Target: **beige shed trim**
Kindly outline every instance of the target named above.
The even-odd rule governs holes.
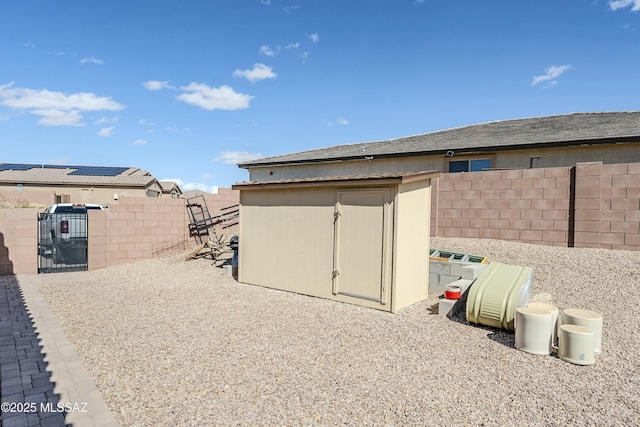
[[[425,171],[421,172],[401,173],[389,173],[366,175],[343,176],[327,177],[302,178],[267,181],[255,181],[241,182],[232,186],[232,190],[261,190],[287,188],[310,187],[318,187],[330,185],[334,186],[358,186],[375,184],[376,185],[405,184],[413,182],[435,178],[439,176],[440,171]]]

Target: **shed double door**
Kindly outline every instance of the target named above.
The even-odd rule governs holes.
[[[387,304],[387,269],[385,261],[389,218],[388,189],[371,189],[369,190],[338,190],[335,210],[333,294],[382,303]]]

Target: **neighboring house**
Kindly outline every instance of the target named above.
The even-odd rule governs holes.
[[[0,163],[0,192],[6,195],[15,197],[17,193],[22,192],[30,195],[51,193],[50,203],[68,202],[73,203],[94,203],[107,204],[122,197],[160,197],[163,191],[163,187],[149,172],[133,167],[77,166],[57,165]]]
[[[317,177],[417,172],[428,170],[435,170],[446,173],[500,169],[515,169],[572,166],[580,162],[600,161],[606,164],[640,162],[640,111],[630,112],[578,113],[553,116],[490,122],[381,141],[342,145],[243,162],[238,166],[249,170],[250,180],[254,182]]]
[[[180,188],[176,182],[168,181],[158,181],[162,189],[162,197],[168,197],[176,199],[181,197],[182,193],[183,194]]]

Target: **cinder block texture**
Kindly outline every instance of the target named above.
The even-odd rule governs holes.
[[[493,238],[556,246],[597,247],[615,249],[640,250],[640,246],[635,244],[640,238],[640,163],[605,164],[601,162],[577,163],[575,168],[563,167],[532,169],[473,172],[462,174],[440,174],[437,185],[432,189],[431,236]],[[465,188],[470,181],[471,191]]]
[[[123,197],[104,211],[93,211],[89,216],[89,238],[88,255],[89,269],[93,270],[112,265],[132,262],[186,249],[195,246],[195,240],[188,235],[189,217],[184,199],[133,197]],[[38,213],[44,209],[28,208],[0,209],[0,275],[15,274],[36,274],[38,269],[37,221]],[[220,189],[222,193],[208,196],[207,204],[213,216],[225,207],[238,204],[239,198],[238,191],[227,189]],[[237,233],[239,219],[233,225],[215,230],[220,234],[229,235]],[[44,201],[49,193],[38,193],[36,199]],[[43,207],[53,203],[51,199]],[[24,191],[23,195],[28,196],[30,193]]]
[[[462,267],[462,279],[469,280],[475,280],[484,270],[488,266],[485,264],[470,264]]]

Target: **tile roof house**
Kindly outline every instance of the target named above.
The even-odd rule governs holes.
[[[158,181],[162,189],[162,197],[179,198],[183,194],[179,186],[176,182],[170,181]]]
[[[7,194],[18,192],[51,192],[50,203],[68,202],[87,203],[99,203],[106,204],[125,196],[130,197],[158,197],[162,194],[163,188],[160,184],[149,172],[133,167],[76,166],[64,165],[28,164],[0,163],[0,192]]]
[[[441,172],[458,172],[494,169],[518,169],[540,167],[572,166],[579,162],[601,161],[605,163],[640,162],[640,111],[623,112],[575,113],[570,114],[490,122],[387,140],[341,145],[259,159],[239,164],[240,168],[249,169],[250,181],[267,181],[328,176],[363,175],[394,172],[413,172],[429,170],[437,170]]]

